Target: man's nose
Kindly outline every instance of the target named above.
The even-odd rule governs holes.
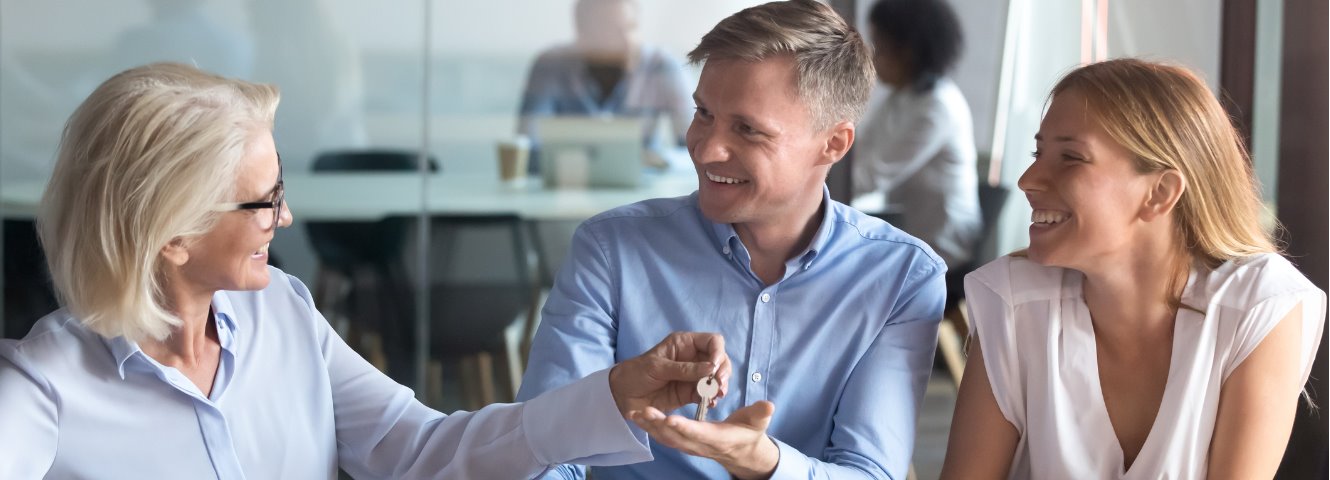
[[[714,132],[710,127],[690,129],[690,135],[693,136],[690,150],[695,162],[700,164],[722,162],[729,160],[731,156],[731,149],[723,136]]]

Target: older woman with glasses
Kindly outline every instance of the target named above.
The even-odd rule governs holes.
[[[293,222],[284,202],[281,168],[270,131],[279,95],[274,87],[214,76],[185,65],[155,64],[124,71],[103,83],[70,117],[38,217],[39,233],[63,308],[42,319],[22,341],[0,341],[0,478],[335,478],[339,467],[359,478],[528,478],[557,463],[617,464],[650,459],[644,433],[629,428],[623,416],[650,406],[666,411],[696,400],[695,382],[715,373],[726,387],[730,367],[719,335],[674,333],[651,351],[523,404],[493,405],[476,412],[445,415],[419,404],[410,390],[393,382],[350,350],[315,309],[309,291],[297,280],[267,265],[269,243],[278,229]]]

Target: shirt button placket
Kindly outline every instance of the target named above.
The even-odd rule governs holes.
[[[774,322],[773,286],[762,291],[756,298],[755,311],[754,336],[748,369],[750,382],[748,382],[745,389],[748,401],[752,401],[767,398],[766,385],[761,382],[764,376],[762,372],[770,367],[770,354],[774,331]]]

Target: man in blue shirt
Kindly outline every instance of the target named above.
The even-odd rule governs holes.
[[[700,190],[688,197],[651,200],[605,212],[581,224],[543,313],[519,399],[530,398],[647,350],[663,334],[676,330],[715,331],[724,335],[735,375],[726,397],[708,415],[719,423],[693,421],[694,406],[685,406],[669,416],[652,408],[633,418],[653,439],[654,462],[596,470],[595,478],[905,478],[911,456],[917,411],[929,374],[945,295],[943,262],[923,243],[882,222],[830,199],[824,184],[827,173],[852,145],[873,77],[870,55],[861,38],[827,6],[811,0],[798,0],[751,7],[720,22],[690,54],[690,60],[704,65],[694,99],[698,107],[687,135],[687,145],[699,176]],[[580,467],[564,465],[554,475],[580,477]]]

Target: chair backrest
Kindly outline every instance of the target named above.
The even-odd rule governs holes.
[[[399,150],[377,149],[373,150],[344,150],[325,152],[318,154],[311,169],[315,172],[350,171],[378,172],[391,171],[412,171],[417,169],[418,161],[418,153],[413,151]],[[427,159],[427,168],[429,172],[437,172],[439,167],[435,158],[431,154]]]
[[[322,265],[326,268],[348,270],[357,265],[378,265],[401,260],[412,218],[392,217],[377,221],[365,222],[305,222],[306,230],[311,244]],[[418,153],[414,151],[377,149],[379,150],[345,150],[325,152],[318,155],[311,168],[315,172],[355,171],[360,172],[416,171],[418,167]],[[430,172],[436,172],[439,166],[433,156],[428,156],[427,167]]]
[[[991,185],[981,182],[978,189],[979,204],[981,213],[982,227],[979,243],[985,243],[991,234],[1010,194],[1010,189],[1002,185]]]
[[[987,243],[995,228],[997,221],[1010,193],[1010,188],[1000,185],[991,185],[981,182],[978,188],[978,197],[982,223],[980,233],[973,247],[974,251],[978,251]],[[966,264],[948,271],[945,277],[947,292],[945,308],[950,311],[963,296],[963,277],[981,266],[982,262],[976,258]]]

